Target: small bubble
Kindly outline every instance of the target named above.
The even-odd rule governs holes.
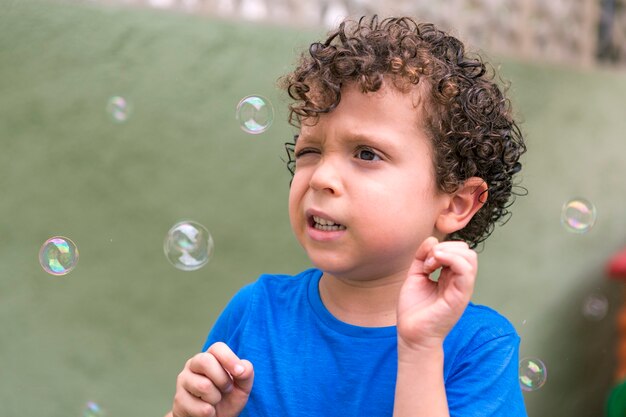
[[[604,295],[600,294],[589,294],[585,299],[582,306],[582,312],[585,317],[592,320],[599,320],[603,319],[606,315],[608,311],[609,304],[607,299]]]
[[[178,269],[185,271],[193,271],[202,267],[208,263],[213,255],[214,245],[212,237],[208,230],[202,225],[196,222],[190,221],[183,221],[174,225],[168,232],[164,241],[164,252],[169,262]]]
[[[575,233],[586,233],[594,226],[596,219],[596,207],[590,202],[583,198],[574,198],[563,204],[561,215],[561,224],[569,231]]]
[[[104,411],[97,403],[90,401],[88,401],[83,410],[83,416],[81,417],[102,417],[105,415]]]
[[[534,391],[540,388],[545,384],[547,377],[547,369],[544,363],[540,359],[531,357],[521,359],[519,367],[519,378],[521,389],[525,391]]]
[[[236,117],[239,122],[241,129],[245,132],[252,134],[259,134],[265,132],[272,124],[274,116],[273,106],[269,100],[261,96],[255,96],[253,95],[242,98],[236,107]]]
[[[114,122],[119,123],[123,123],[130,117],[132,109],[130,102],[126,98],[119,96],[114,96],[109,99],[106,107],[106,111]]]
[[[52,275],[59,276],[64,275],[72,271],[77,265],[79,257],[79,253],[75,244],[68,238],[60,236],[55,236],[45,241],[39,252],[39,261],[44,271]]]

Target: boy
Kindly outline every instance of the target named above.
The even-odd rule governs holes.
[[[293,177],[289,197],[289,212],[292,229],[315,267],[294,276],[264,275],[238,292],[217,321],[200,353],[188,360],[178,378],[171,416],[282,416],[413,416],[499,416],[514,417],[526,415],[518,379],[519,338],[511,324],[494,310],[470,302],[477,270],[477,255],[472,249],[492,232],[495,221],[507,214],[513,175],[521,169],[518,159],[526,149],[506,100],[479,60],[465,56],[463,43],[428,24],[418,24],[408,18],[372,19],[343,24],[322,43],[313,43],[294,71],[282,80],[292,100],[290,121],[300,129],[294,144],[287,144]],[[440,269],[438,281],[429,275]]]

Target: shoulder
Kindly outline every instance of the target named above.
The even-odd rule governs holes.
[[[241,288],[233,298],[233,301],[239,304],[248,304],[260,298],[265,300],[290,299],[299,293],[305,293],[311,280],[317,277],[322,273],[318,270],[313,268],[301,272],[295,275],[283,274],[263,274],[255,281]]]
[[[448,336],[447,341],[468,353],[492,341],[502,339],[502,341],[508,340],[511,343],[515,344],[519,343],[519,337],[512,323],[505,317],[495,310],[487,306],[470,303],[459,320],[450,332]]]
[[[292,314],[297,307],[303,305],[301,296],[306,296],[307,284],[321,272],[311,268],[296,275],[276,274],[263,274],[255,281],[244,286],[236,292],[218,318],[211,331],[205,343],[203,350],[207,349],[213,342],[220,340],[232,343],[232,338],[250,323],[259,324],[278,314]]]
[[[288,290],[303,286],[307,286],[310,280],[320,275],[322,273],[317,269],[311,268],[294,275],[286,274],[262,274],[256,281],[251,284],[257,288],[271,288],[281,290]]]
[[[515,329],[511,322],[504,316],[492,308],[484,305],[475,304],[470,302],[464,313],[459,320],[459,324],[466,329],[479,329],[490,332],[493,337],[502,336],[506,334],[515,333]]]
[[[520,339],[512,323],[501,314],[489,307],[470,303],[462,316],[445,341],[444,374],[448,402],[451,416],[463,416],[476,415],[496,417],[527,416],[519,382],[519,347]]]

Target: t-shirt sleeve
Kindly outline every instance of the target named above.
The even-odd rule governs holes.
[[[526,417],[527,415],[519,382],[519,350],[520,338],[514,331],[489,340],[474,348],[468,353],[463,355],[446,381],[446,390],[451,417]]]
[[[239,326],[245,324],[246,319],[252,299],[254,288],[254,282],[241,288],[233,297],[219,316],[209,334],[202,348],[203,352],[207,350],[212,344],[218,341],[224,342],[228,344]]]

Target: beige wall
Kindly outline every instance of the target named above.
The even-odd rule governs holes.
[[[439,1],[417,0],[328,0],[305,1],[293,0],[98,0],[106,2],[140,5],[158,8],[213,15],[231,19],[271,22],[275,24],[311,28],[333,26],[345,16],[359,17],[364,14],[396,15],[400,14],[411,15],[422,21],[431,21],[451,30],[477,48],[483,48],[491,52],[508,54],[515,50],[515,56],[529,59],[589,66],[595,62],[600,14],[600,0],[545,1],[539,0],[455,0]],[[616,43],[621,44],[625,35],[624,24],[626,12],[618,7],[617,23],[613,32]]]

